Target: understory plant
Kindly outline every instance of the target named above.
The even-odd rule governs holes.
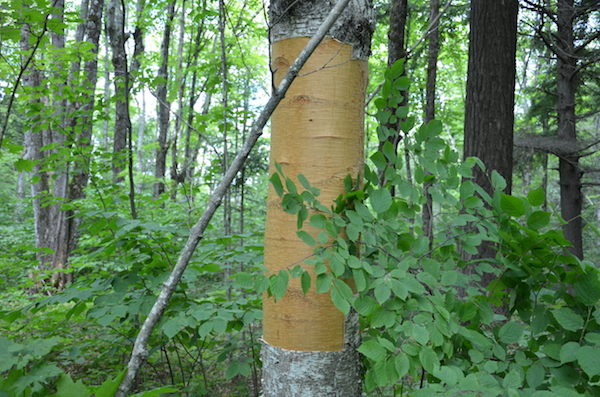
[[[270,180],[282,200],[283,210],[298,216],[298,235],[305,243],[315,247],[313,257],[279,272],[250,280],[247,274],[238,274],[239,285],[253,288],[268,287],[268,293],[278,299],[284,295],[290,277],[300,277],[304,291],[314,287],[318,293],[328,293],[338,309],[347,314],[353,310],[360,313],[363,343],[358,350],[364,355],[364,386],[367,392],[382,388],[393,389],[394,395],[427,396],[596,396],[600,395],[600,284],[598,271],[592,263],[575,258],[568,251],[569,243],[558,228],[562,220],[541,208],[546,198],[542,188],[531,190],[525,198],[505,194],[506,181],[495,171],[489,173],[494,192],[490,195],[471,181],[473,167],[486,167],[477,158],[459,161],[459,154],[442,139],[442,124],[435,120],[420,127],[405,141],[413,163],[413,180],[409,180],[402,168],[404,162],[389,143],[371,156],[362,179],[346,178],[346,192],[333,203],[319,203],[319,190],[301,175],[297,177],[303,188],[299,187],[279,169]],[[396,65],[386,71],[381,99],[376,100],[379,138],[385,141],[392,132],[383,126],[397,117],[387,110],[401,99],[399,88],[405,83],[401,67]],[[422,218],[423,206],[428,205],[425,188],[432,197],[434,232],[432,236],[426,235]],[[483,243],[495,247],[495,258],[472,259]],[[484,284],[485,275],[493,274],[491,283]],[[379,187],[380,174],[389,182]],[[352,286],[344,280],[353,279]]]

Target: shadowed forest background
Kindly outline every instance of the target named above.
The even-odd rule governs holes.
[[[330,294],[335,306],[346,315],[355,309],[361,317],[364,395],[600,396],[600,280],[600,75],[600,3],[587,0],[512,0],[516,29],[510,30],[483,1],[373,0],[374,22],[365,105],[365,172],[345,180],[346,194],[331,203],[318,202],[319,190],[305,178],[268,170],[271,135],[268,125],[232,182],[203,233],[180,281],[148,342],[149,356],[136,377],[131,392],[141,396],[258,396],[261,392],[262,301],[283,296],[291,278],[301,278],[302,288]],[[269,4],[259,0],[73,1],[0,1],[0,396],[113,396],[127,367],[135,340],[191,233],[251,130],[274,90],[270,37]],[[283,210],[298,217],[298,238],[315,248],[311,275],[293,264],[275,275],[265,270],[263,253],[269,184],[282,199]],[[505,47],[489,48],[494,29],[511,34],[516,47],[508,72],[488,55]],[[507,87],[505,77],[515,86],[498,94],[480,87]],[[339,281],[356,278],[356,286]]]

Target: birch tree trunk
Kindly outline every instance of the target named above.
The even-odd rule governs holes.
[[[363,129],[365,93],[368,75],[367,64],[374,19],[370,1],[352,1],[307,62],[272,116],[270,173],[275,172],[274,163],[280,163],[286,176],[294,178],[301,172],[315,186],[321,189],[320,201],[326,206],[344,190],[343,179],[349,174],[356,178],[363,169]],[[333,304],[328,294],[317,294],[313,287],[305,297],[297,279],[292,279],[285,296],[276,303],[265,295],[263,302],[263,396],[297,396],[308,397],[333,396],[354,397],[362,394],[360,356],[356,350],[360,343],[358,317],[352,314],[346,318]],[[275,87],[332,8],[332,1],[321,0],[309,2],[272,1],[270,9],[273,77]],[[268,197],[265,243],[265,265],[272,274],[310,256],[314,250],[296,236],[296,217],[282,211],[280,200],[271,186]]]

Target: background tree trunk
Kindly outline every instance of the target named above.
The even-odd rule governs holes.
[[[113,150],[114,156],[112,166],[113,176],[113,180],[118,181],[124,180],[119,175],[125,167],[126,163],[126,155],[125,150],[127,146],[127,138],[131,128],[131,123],[129,115],[128,101],[129,93],[129,82],[127,58],[125,43],[126,39],[124,30],[125,22],[125,12],[122,8],[119,0],[110,0],[107,13],[107,30],[112,51],[112,63],[114,71],[114,87],[116,100],[115,107],[115,122],[113,140]]]
[[[161,62],[158,72],[158,77],[161,81],[157,87],[158,113],[158,149],[156,154],[155,173],[156,182],[154,195],[156,199],[164,192],[165,188],[164,180],[166,172],[166,162],[169,145],[167,141],[168,132],[169,128],[171,104],[168,100],[167,96],[169,83],[169,74],[168,70],[169,64],[169,52],[171,40],[172,23],[174,18],[175,10],[175,0],[173,0],[166,6],[167,18],[165,24],[162,43],[160,52]]]
[[[575,83],[577,59],[574,49],[573,24],[575,12],[574,7],[574,0],[558,0],[557,16],[558,40],[556,40],[557,52],[557,103],[558,125],[558,138],[570,145],[576,146],[577,139],[575,105]],[[562,218],[567,222],[563,227],[565,238],[574,245],[568,249],[577,257],[583,260],[582,213],[583,198],[581,191],[581,179],[583,172],[579,165],[579,152],[575,152],[559,157],[559,176],[561,212]]]
[[[425,124],[435,119],[436,91],[437,65],[439,50],[439,17],[440,9],[439,0],[430,0],[430,25],[429,34],[428,61],[426,91]],[[426,202],[423,208],[423,228],[430,241],[430,249],[433,244],[433,200],[431,195],[428,190],[432,183],[426,183],[424,186]]]
[[[287,95],[273,114],[271,146],[271,173],[275,171],[274,164],[279,163],[286,174],[294,180],[300,172],[315,186],[321,189],[320,201],[326,206],[344,190],[343,179],[349,174],[355,177],[363,170],[363,137],[364,99],[367,80],[367,59],[373,27],[372,10],[369,3],[354,1],[345,11],[329,33],[332,38],[326,38],[316,49],[290,88]],[[328,294],[317,294],[313,286],[305,297],[297,279],[291,279],[285,296],[276,303],[265,296],[263,302],[263,387],[265,396],[360,396],[362,392],[361,381],[360,356],[355,350],[360,343],[357,317],[352,315],[347,318],[334,306]],[[294,60],[331,10],[331,2],[323,1],[301,2],[290,5],[285,1],[273,1],[270,8],[272,55],[275,87]],[[313,250],[296,236],[296,217],[283,212],[278,196],[270,186],[267,210],[267,223],[265,237],[265,264],[271,274],[310,257]]]
[[[477,166],[474,170],[474,182],[482,186],[487,193],[493,195],[490,174],[495,170],[505,178],[507,184],[505,192],[510,194],[512,187],[514,109],[516,40],[518,0],[489,1],[485,0],[471,0],[470,37],[466,94],[464,134],[464,158],[475,156],[481,159],[487,168],[486,173]],[[485,243],[480,246],[478,254],[472,258],[495,258],[495,247]],[[492,280],[494,275],[486,273],[482,282],[484,286]]]

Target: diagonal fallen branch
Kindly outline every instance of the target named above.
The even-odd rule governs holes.
[[[333,25],[350,0],[339,0],[323,23],[294,62],[254,123],[248,137],[208,201],[207,207],[201,217],[191,230],[189,237],[168,280],[164,283],[160,294],[141,328],[134,344],[127,370],[114,397],[127,397],[132,384],[140,367],[148,355],[147,347],[148,341],[154,328],[162,316],[188,264],[212,217],[219,206],[226,191],[242,166],[259,137],[262,135],[262,131],[268,120],[305,63]]]

